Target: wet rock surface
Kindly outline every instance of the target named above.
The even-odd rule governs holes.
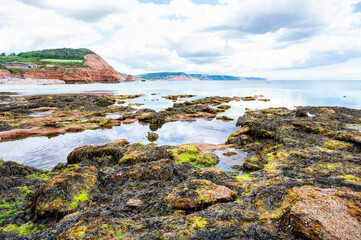
[[[13,216],[8,215],[8,206],[4,204],[0,205],[0,236],[9,239],[16,236],[23,237],[27,239],[71,239],[98,238],[105,237],[109,238],[126,237],[160,237],[166,233],[172,222],[179,221],[178,225],[185,222],[192,226],[192,231],[204,228],[205,218],[186,214],[182,209],[177,207],[177,202],[186,201],[184,197],[180,200],[176,197],[181,197],[187,192],[186,187],[193,188],[195,196],[189,195],[191,203],[186,210],[190,214],[209,206],[223,202],[233,201],[238,193],[229,184],[236,179],[227,177],[223,171],[215,170],[202,170],[185,161],[177,164],[174,159],[176,155],[173,151],[176,147],[135,144],[131,145],[125,140],[121,140],[100,146],[86,146],[76,149],[69,155],[67,164],[57,166],[50,172],[42,171],[30,168],[25,171],[17,171],[12,174],[24,180],[17,185],[22,189],[27,189],[26,204],[22,205],[21,211],[22,217],[15,222]],[[13,195],[18,191],[18,187],[11,187],[0,197],[7,197],[3,202],[10,203],[8,196]],[[190,236],[191,231],[187,231],[186,224],[183,228],[184,236]],[[176,190],[180,185],[184,186],[183,193]],[[20,170],[24,167],[17,165]]]
[[[361,121],[361,110],[333,107],[324,108],[300,107],[295,110],[276,108],[257,111],[248,111],[237,120],[240,129],[231,134],[224,149],[234,147],[247,152],[249,157],[241,168],[245,172],[240,175],[230,175],[214,167],[218,162],[216,157],[203,150],[212,148],[207,145],[159,146],[139,144],[129,144],[125,139],[99,146],[86,146],[77,148],[69,155],[67,164],[58,166],[50,172],[37,170],[14,163],[0,162],[0,171],[14,183],[0,189],[0,238],[7,239],[207,239],[360,239],[361,225],[361,159],[358,127]],[[151,110],[141,114],[155,114]],[[171,111],[177,110],[176,103]]]
[[[188,210],[191,209],[193,210],[198,208],[202,208],[208,205],[212,205],[218,202],[224,202],[233,201],[237,193],[235,190],[231,190],[224,186],[220,186],[213,183],[207,180],[197,180],[193,179],[185,182],[183,184],[177,187],[167,196],[165,200],[169,203],[172,208]]]
[[[299,188],[295,188],[289,191],[287,197],[294,202],[285,216],[286,223],[292,225],[295,231],[299,232],[303,237],[313,239],[359,239],[361,235],[360,218],[361,210],[360,212],[361,192],[353,192],[348,189],[338,188],[323,188],[323,189],[307,186]]]

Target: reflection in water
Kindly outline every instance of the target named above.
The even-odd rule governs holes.
[[[88,130],[78,133],[69,133],[50,138],[46,137],[36,137],[10,142],[4,142],[0,144],[0,157],[6,160],[10,160],[40,168],[49,170],[59,162],[66,162],[67,155],[76,147],[91,144],[102,144],[119,139],[124,138],[133,143],[140,142],[149,143],[146,137],[150,130],[148,125],[144,125],[137,123],[127,125],[123,125],[109,129]],[[159,138],[156,142],[160,145],[176,145],[195,142],[216,143],[222,144],[226,141],[229,134],[236,129],[234,122],[223,122],[216,120],[211,121],[203,119],[199,119],[192,122],[184,121],[172,122],[164,124],[161,129],[158,129]],[[11,148],[11,152],[6,150]]]
[[[245,96],[263,94],[266,98],[270,98],[271,102],[261,102],[257,101],[251,102],[235,101],[228,103],[232,108],[221,114],[235,119],[235,121],[225,122],[218,120],[199,119],[194,121],[181,121],[166,123],[160,129],[152,128],[159,134],[158,145],[175,145],[195,142],[223,144],[229,135],[236,129],[235,124],[238,117],[243,114],[246,108],[255,109],[274,107],[283,107],[292,108],[296,106],[340,106],[361,109],[361,81],[327,81],[326,85],[324,81],[272,81],[268,84],[264,81],[209,81],[187,82],[159,82],[108,84],[70,85],[2,86],[3,91],[19,92],[25,95],[44,94],[81,93],[92,91],[104,92],[109,91],[115,94],[146,94],[142,98],[127,100],[127,104],[132,103],[144,103],[144,106],[132,106],[137,109],[149,108],[159,111],[172,106],[173,102],[160,97],[165,95],[186,94],[194,94],[198,96],[193,99],[209,96]],[[78,133],[69,133],[51,138],[45,137],[36,137],[10,142],[0,142],[0,158],[9,161],[15,161],[43,169],[50,169],[59,162],[66,162],[66,157],[73,148],[89,144],[102,144],[125,137],[130,143],[141,142],[148,143],[146,136],[151,126],[135,123],[128,125],[123,125],[109,129],[89,130]],[[225,163],[223,168],[229,170],[229,163]],[[117,118],[117,115],[110,115],[107,117]],[[243,161],[240,154],[238,161]],[[159,93],[159,95],[152,95],[152,93]]]
[[[248,157],[248,153],[246,152],[239,151],[233,148],[234,149],[231,148],[224,150],[216,150],[211,152],[215,154],[219,157],[220,161],[218,165],[217,164],[217,168],[221,169],[227,172],[235,172],[236,170],[230,167],[235,166],[236,166],[240,167]],[[228,156],[224,154],[230,151],[234,153],[236,154],[234,155]]]
[[[27,116],[31,117],[37,117],[49,115],[53,112],[51,109],[50,111],[36,112],[32,113]]]

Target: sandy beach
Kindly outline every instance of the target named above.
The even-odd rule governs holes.
[[[65,84],[65,81],[57,79],[41,79],[23,78],[1,78],[0,81],[0,85],[46,85],[61,84]]]

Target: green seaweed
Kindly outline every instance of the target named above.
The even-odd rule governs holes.
[[[200,154],[200,152],[198,148],[192,145],[183,145],[175,149],[170,150],[172,153],[177,164],[185,162],[188,162],[193,165],[201,168],[206,167],[214,166],[214,165],[218,164],[219,160],[218,157],[213,154],[209,153]]]

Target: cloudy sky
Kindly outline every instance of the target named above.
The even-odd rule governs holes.
[[[8,0],[0,0],[0,52],[13,53],[42,49],[69,47],[74,48],[87,47],[104,57],[117,71],[132,74],[161,71],[182,71],[190,73],[229,74],[240,76],[258,76],[276,79],[361,79],[361,0],[173,0]]]

